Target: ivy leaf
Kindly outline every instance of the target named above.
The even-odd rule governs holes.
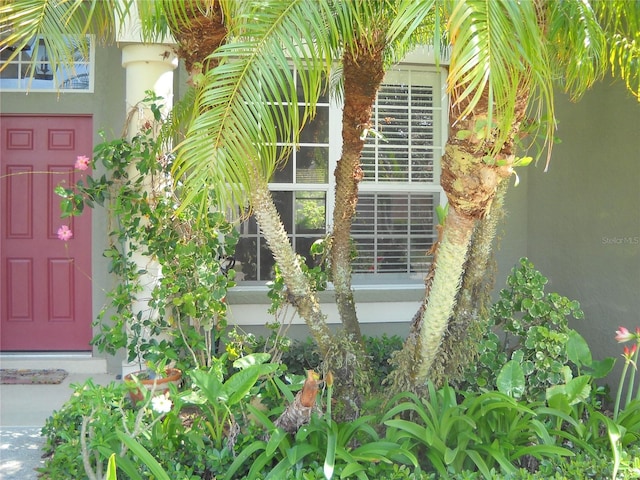
[[[54,193],[59,196],[63,198],[68,198],[70,191],[67,189],[66,189],[60,185],[57,185],[54,189]]]

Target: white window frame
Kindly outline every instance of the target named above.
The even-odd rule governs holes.
[[[20,83],[20,87],[11,87],[7,88],[2,86],[2,82],[10,78],[0,79],[0,90],[3,92],[22,92],[30,94],[39,93],[80,93],[84,94],[89,93],[94,93],[95,77],[95,36],[89,36],[90,41],[89,50],[89,58],[88,62],[76,62],[80,64],[86,64],[88,68],[88,72],[89,80],[87,89],[59,88],[52,84],[51,88],[34,88],[33,83],[37,80],[32,77],[20,78],[15,79]],[[22,67],[30,65],[30,62],[24,62],[19,59],[20,55],[11,60],[11,64],[18,65],[18,72],[21,72]],[[33,43],[40,41],[42,37],[38,35]]]
[[[446,196],[440,184],[441,159],[447,139],[449,102],[446,92],[446,69],[433,65],[433,56],[428,49],[422,49],[416,53],[419,61],[412,61],[400,63],[393,72],[405,70],[422,71],[437,76],[439,83],[435,90],[440,92],[440,106],[433,109],[435,118],[439,119],[439,144],[433,146],[434,158],[433,182],[402,182],[400,189],[397,181],[393,183],[383,181],[373,182],[363,181],[358,185],[361,193],[373,192],[382,193],[386,192],[411,193],[437,193],[441,207],[447,203]],[[342,154],[342,105],[331,99],[329,105],[329,145],[328,184],[270,183],[269,188],[273,191],[321,191],[326,193],[326,232],[330,231],[333,216],[335,193],[335,177],[333,173]],[[354,275],[353,289],[362,291],[386,289],[396,291],[405,289],[412,290],[423,287],[424,272],[417,275],[398,275],[394,278],[387,274],[366,274]],[[241,281],[233,290],[240,292],[262,291],[266,290],[265,281]],[[425,51],[429,62],[425,64]],[[362,278],[371,277],[370,281]],[[327,289],[332,290],[331,283]],[[298,146],[309,146],[307,143]]]
[[[368,180],[367,176],[359,183],[359,193],[361,197],[366,193],[411,194],[437,194],[440,206],[446,204],[446,198],[440,184],[440,163],[447,137],[448,123],[448,102],[444,87],[446,83],[446,72],[431,65],[408,63],[402,63],[389,71],[395,76],[406,72],[405,78],[423,73],[433,77],[434,95],[440,94],[439,102],[433,102],[440,105],[432,107],[435,122],[439,123],[436,128],[436,134],[439,133],[439,138],[434,138],[434,144],[430,149],[433,153],[433,174],[431,182],[409,181],[394,181],[374,179]],[[414,273],[378,273],[374,274],[354,273],[352,281],[355,289],[382,286],[388,287],[404,284],[411,286],[422,284],[426,272],[421,271]],[[384,128],[380,133],[384,136]],[[391,79],[390,84],[396,84]],[[381,84],[386,84],[386,79]]]

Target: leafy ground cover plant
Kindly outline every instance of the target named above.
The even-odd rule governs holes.
[[[437,391],[432,384],[428,384],[429,400],[420,399],[413,395],[404,395],[394,400],[397,404],[384,415],[383,421],[386,426],[400,431],[402,436],[410,439],[429,461],[431,467],[444,478],[467,469],[477,469],[487,478],[491,478],[491,471],[497,469],[510,474],[515,474],[519,462],[526,457],[538,458],[572,456],[570,451],[556,445],[555,439],[549,435],[544,424],[537,420],[534,409],[516,401],[512,398],[499,392],[464,392],[462,397],[450,386],[446,385]],[[429,470],[429,465],[424,465],[425,469]]]
[[[118,450],[119,444],[114,432],[116,427],[121,427],[122,415],[120,407],[127,392],[125,385],[113,383],[105,387],[97,386],[90,380],[82,385],[73,385],[74,393],[61,409],[46,420],[42,433],[45,438],[45,467],[39,471],[45,479],[68,478],[85,478],[85,472],[82,457],[81,437],[80,433],[84,417],[92,414],[98,428],[93,430],[93,437],[87,448],[91,449],[100,444],[113,451]],[[95,471],[106,467],[106,461],[98,449],[90,458],[91,466]]]
[[[146,450],[172,479],[207,479],[224,474],[234,459],[233,445],[243,449],[256,438],[250,433],[238,439],[237,418],[242,418],[243,402],[256,386],[258,379],[278,369],[277,365],[266,363],[267,358],[258,354],[237,360],[232,372],[225,372],[221,381],[216,371],[190,371],[194,376],[194,388],[181,392],[172,387],[170,394],[159,397],[148,391],[144,401],[135,406],[129,399],[127,384],[115,382],[105,386],[96,385],[90,381],[83,385],[74,385],[75,391],[70,400],[47,421],[42,431],[49,456],[40,472],[45,479],[75,478],[102,479],[114,453],[119,478],[143,479],[154,478],[153,468],[145,465],[142,458],[128,447],[127,438]],[[224,358],[218,363],[224,365]]]
[[[370,360],[372,374],[374,379],[373,385],[382,386],[383,381],[391,369],[389,360],[394,352],[402,348],[403,340],[399,335],[388,335],[386,333],[379,336],[363,336],[366,353]],[[322,357],[315,343],[311,337],[301,340],[295,339],[286,343],[280,355],[281,362],[286,365],[289,372],[298,375],[304,375],[307,369],[317,369],[322,363]],[[249,348],[254,351],[262,350],[265,344],[277,344],[278,342],[272,338],[266,339],[260,338],[255,340]],[[274,331],[278,329],[279,325],[274,325]]]
[[[44,478],[85,478],[80,441],[83,420],[88,414],[100,422],[87,446],[94,470],[99,459],[105,469],[112,453],[117,453],[115,460],[119,479],[160,478],[132,446],[138,443],[171,479],[250,478],[317,479],[338,478],[385,479],[472,479],[611,478],[617,464],[617,480],[632,478],[638,467],[633,457],[639,448],[637,440],[640,406],[633,402],[621,412],[617,423],[596,411],[586,418],[576,418],[576,410],[566,413],[543,404],[519,401],[500,392],[463,392],[447,386],[437,390],[431,384],[428,399],[406,393],[375,415],[363,416],[351,423],[337,423],[330,417],[331,394],[329,386],[318,393],[319,412],[295,434],[288,434],[274,426],[274,421],[300,386],[287,383],[288,373],[278,370],[256,380],[256,373],[266,366],[258,359],[247,361],[248,376],[238,375],[242,370],[225,372],[221,382],[215,373],[201,372],[204,379],[195,380],[195,391],[172,392],[173,405],[154,423],[157,413],[143,417],[141,428],[135,429],[136,411],[125,401],[126,391],[121,385],[81,387],[69,403],[51,418],[45,430],[50,445],[56,445],[55,453],[43,468]],[[615,462],[609,432],[622,434]],[[234,392],[242,392],[236,399],[226,401]],[[231,448],[229,435],[235,435],[235,448]],[[119,455],[123,445],[127,446],[126,456]],[[583,468],[583,476],[573,476]]]
[[[163,458],[168,451],[177,465],[186,456],[177,447],[195,439],[183,429],[175,411],[171,410],[171,402],[165,397],[153,397],[150,393],[141,408],[134,409],[128,398],[128,387],[123,383],[113,382],[105,386],[97,385],[89,380],[81,385],[73,385],[75,391],[68,402],[45,422],[42,432],[46,440],[47,459],[40,473],[44,479],[76,478],[101,479],[108,466],[112,454],[116,454],[118,467],[132,478],[137,478],[135,472],[140,470],[118,436],[118,432],[124,432],[130,437],[143,439],[154,451],[156,456]],[[153,442],[160,437],[162,442]]]
[[[544,400],[549,387],[566,383],[566,366],[574,373],[587,373],[593,378],[603,378],[613,366],[613,358],[598,362],[594,361],[584,339],[567,325],[569,318],[582,319],[584,315],[578,301],[573,301],[556,293],[547,293],[543,290],[548,281],[527,258],[522,258],[507,279],[507,288],[501,289],[498,301],[492,306],[485,336],[479,349],[477,362],[469,366],[465,375],[465,380],[457,385],[459,389],[498,389],[499,383],[505,388],[510,387],[512,396],[533,401]],[[515,381],[515,377],[523,377],[523,382]],[[602,391],[592,391],[601,395]],[[503,378],[499,378],[502,371]]]
[[[224,478],[228,480],[236,478],[239,470],[244,467],[248,479],[317,478],[318,466],[322,464],[322,478],[329,480],[333,478],[386,478],[384,464],[391,473],[402,463],[405,467],[404,474],[409,475],[409,466],[418,467],[418,462],[411,452],[395,442],[385,438],[381,438],[375,427],[376,416],[362,416],[351,422],[340,423],[332,419],[332,377],[330,373],[326,380],[326,392],[319,394],[319,400],[326,409],[323,413],[320,407],[311,416],[309,423],[301,427],[293,434],[288,434],[272,420],[275,412],[264,412],[251,405],[248,407],[254,417],[267,433],[266,437],[255,442],[246,450],[240,453]],[[374,477],[370,467],[373,463],[379,466]],[[291,402],[293,398],[292,391],[285,395]],[[400,476],[392,478],[410,478],[407,476]]]
[[[608,415],[593,380],[609,370],[614,361],[594,361],[585,340],[573,330],[565,328],[563,351],[551,350],[564,360],[557,380],[532,374],[525,377],[525,356],[514,356],[497,370],[481,390],[476,383],[463,389],[447,385],[439,389],[429,383],[424,399],[405,392],[386,404],[372,392],[369,413],[345,424],[333,419],[332,382],[328,379],[317,393],[316,410],[307,423],[293,433],[286,433],[276,422],[303,384],[305,376],[290,372],[285,364],[296,365],[308,344],[301,342],[281,355],[282,364],[268,363],[264,353],[246,354],[252,348],[260,349],[254,339],[243,339],[241,334],[232,335],[227,353],[212,359],[209,369],[189,370],[190,386],[184,392],[171,391],[170,405],[155,405],[148,397],[136,411],[125,399],[126,391],[120,386],[99,387],[91,384],[79,389],[67,406],[52,416],[44,430],[49,447],[56,450],[43,469],[44,478],[85,478],[83,472],[109,472],[112,480],[115,467],[119,479],[167,478],[196,480],[257,478],[298,479],[460,479],[525,480],[578,478],[624,480],[638,477],[640,466],[636,458],[640,447],[640,401],[633,399],[621,404],[616,416]],[[397,341],[392,336],[370,341],[372,363],[385,362]],[[564,300],[557,301],[560,314],[573,311]],[[514,316],[518,322],[527,314],[517,311]],[[314,368],[321,362],[319,356],[310,360]],[[634,357],[627,358],[630,370]],[[522,349],[534,349],[534,342]],[[521,266],[528,272],[530,264]]]
[[[215,449],[223,449],[226,438],[226,445],[231,451],[234,447],[239,428],[234,416],[234,409],[246,396],[261,376],[273,373],[278,369],[278,364],[265,363],[269,358],[269,354],[253,354],[238,359],[233,363],[233,367],[238,370],[225,378],[220,368],[212,367],[209,371],[193,370],[189,372],[192,379],[193,389],[179,395],[180,400],[186,403],[199,406],[203,416],[197,420],[202,421],[208,432]],[[224,356],[219,362],[225,362]]]

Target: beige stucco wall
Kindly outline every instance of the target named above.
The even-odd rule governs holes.
[[[613,340],[618,325],[633,327],[640,326],[640,103],[625,91],[623,84],[606,81],[597,85],[578,103],[570,103],[565,95],[559,95],[557,105],[558,135],[563,142],[555,146],[549,172],[543,173],[543,165],[530,169],[527,180],[527,254],[542,273],[550,279],[547,291],[554,291],[580,302],[585,312],[585,320],[572,322],[572,326],[586,337],[596,358],[611,356],[619,358],[622,348]],[[611,381],[620,377],[614,374]]]
[[[496,292],[505,286],[506,279],[521,257],[526,256],[528,243],[527,228],[528,219],[527,198],[529,187],[529,167],[518,168],[517,173],[520,179],[519,184],[515,186],[515,177],[509,180],[510,185],[505,198],[504,207],[504,218],[497,227],[495,243],[495,254],[496,269],[494,277],[495,288]]]

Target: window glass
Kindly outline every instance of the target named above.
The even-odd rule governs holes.
[[[354,284],[422,281],[431,261],[428,253],[437,237],[435,208],[441,201],[439,182],[439,160],[442,154],[442,90],[439,73],[427,68],[413,67],[400,67],[386,75],[373,110],[372,124],[374,132],[367,137],[361,160],[364,176],[360,186],[359,201],[352,229],[352,236],[358,255],[353,264]],[[334,200],[334,169],[341,152],[341,128],[329,128],[341,124],[342,106],[329,103],[324,97],[317,107],[317,115],[301,132],[299,145],[281,142],[280,147],[291,147],[287,157],[270,181],[270,188],[293,248],[311,264],[309,250],[313,242],[326,235]],[[239,282],[263,282],[272,278],[274,261],[252,217],[241,225],[241,239],[236,252],[236,268]]]
[[[312,244],[326,234],[326,207],[327,195],[326,191],[301,191],[273,191],[272,195],[284,226],[295,251],[307,259]],[[274,260],[264,240],[259,233],[255,219],[252,217],[240,225],[241,238],[236,249],[235,260],[236,258],[235,270],[239,274],[238,281],[267,281],[273,279],[273,270]],[[312,266],[312,259],[308,258],[308,265]]]
[[[324,233],[326,220],[326,192],[318,191],[299,191],[295,193],[295,217],[296,225],[295,232],[299,234],[312,233]]]
[[[435,208],[439,201],[439,194],[399,193],[362,193],[359,198],[356,216],[352,228],[352,235],[358,255],[353,265],[354,273],[372,274],[396,273],[411,274],[427,272],[429,264],[428,251],[436,239],[437,233],[434,228],[435,218]]]
[[[73,47],[74,63],[73,68],[63,68],[52,63],[43,39],[36,37],[0,72],[0,88],[4,91],[76,91],[93,91],[92,59],[93,55],[90,37],[66,37],[68,44]],[[13,52],[10,47],[0,53],[0,63],[5,64]],[[84,52],[88,52],[88,57]]]
[[[329,132],[328,128],[329,116],[329,110],[328,106],[321,106],[316,109],[316,114],[313,119],[310,120],[302,131],[299,140],[300,144],[329,144]],[[303,111],[300,112],[300,117],[302,117]]]
[[[315,147],[309,146],[299,148],[295,157],[296,175],[296,183],[327,184],[329,175],[328,167],[329,151],[328,147],[319,146]]]

